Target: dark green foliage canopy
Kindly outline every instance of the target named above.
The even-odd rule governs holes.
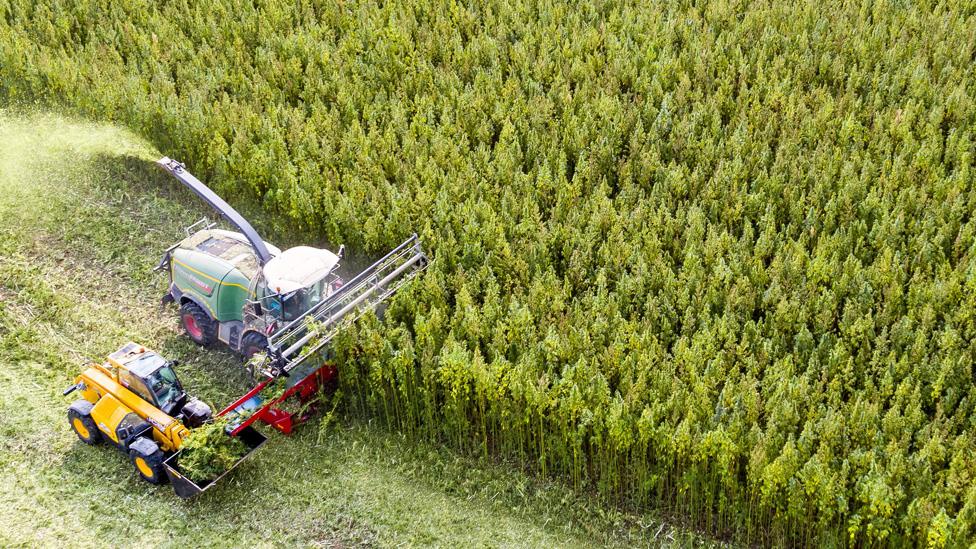
[[[510,457],[626,504],[663,504],[708,529],[758,541],[957,545],[976,538],[976,391],[976,236],[974,174],[976,16],[966,2],[533,2],[181,2],[0,1],[0,102],[41,100],[128,124],[229,196],[250,195],[315,235],[377,253],[416,230],[436,259],[430,270],[392,305],[383,324],[366,321],[338,344],[342,384],[351,412],[380,416],[400,430],[492,456]]]

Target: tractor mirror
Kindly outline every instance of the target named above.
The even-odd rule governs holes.
[[[172,368],[174,368],[180,364],[180,361],[176,359],[174,359],[170,361],[169,366]]]

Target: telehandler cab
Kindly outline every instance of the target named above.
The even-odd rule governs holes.
[[[68,407],[68,421],[80,440],[92,446],[106,440],[126,453],[139,476],[151,484],[159,484],[171,479],[178,495],[188,497],[209,488],[219,477],[199,486],[180,474],[176,462],[169,459],[180,450],[192,430],[211,420],[212,412],[209,406],[185,392],[174,370],[175,361],[168,361],[158,354],[135,343],[130,342],[108,356],[105,364],[91,363],[64,392],[65,396],[77,390],[82,397]],[[267,439],[251,427],[234,433],[248,448],[248,452],[235,463],[231,469]]]

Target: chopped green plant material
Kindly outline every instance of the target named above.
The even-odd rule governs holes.
[[[267,362],[267,352],[257,352],[248,359],[245,364],[245,369],[250,375],[256,381],[264,372],[265,363]]]
[[[283,377],[278,377],[270,383],[262,388],[257,394],[261,402],[253,407],[232,412],[228,414],[223,418],[231,424],[239,424],[249,418],[262,407],[281,398],[288,389],[287,383],[287,379]]]
[[[229,435],[227,429],[229,424],[226,418],[216,418],[212,421],[191,431],[190,436],[184,441],[179,458],[179,468],[182,474],[197,483],[212,480],[232,467],[248,450],[247,446],[237,438]]]
[[[284,377],[279,377],[264,387],[259,393],[262,403],[267,404],[275,401],[281,398],[288,389],[288,379]]]

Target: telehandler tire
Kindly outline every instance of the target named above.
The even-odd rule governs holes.
[[[102,436],[90,414],[93,405],[86,400],[78,400],[71,405],[68,410],[68,415],[69,423],[80,440],[86,444],[95,445],[102,441]]]
[[[144,436],[130,445],[129,455],[130,461],[139,476],[144,480],[152,484],[163,484],[167,479],[163,464],[165,456],[155,443]]]
[[[200,306],[190,301],[183,303],[180,309],[180,314],[181,322],[186,333],[190,339],[199,345],[204,346],[209,346],[216,340],[217,330],[216,323]]]

